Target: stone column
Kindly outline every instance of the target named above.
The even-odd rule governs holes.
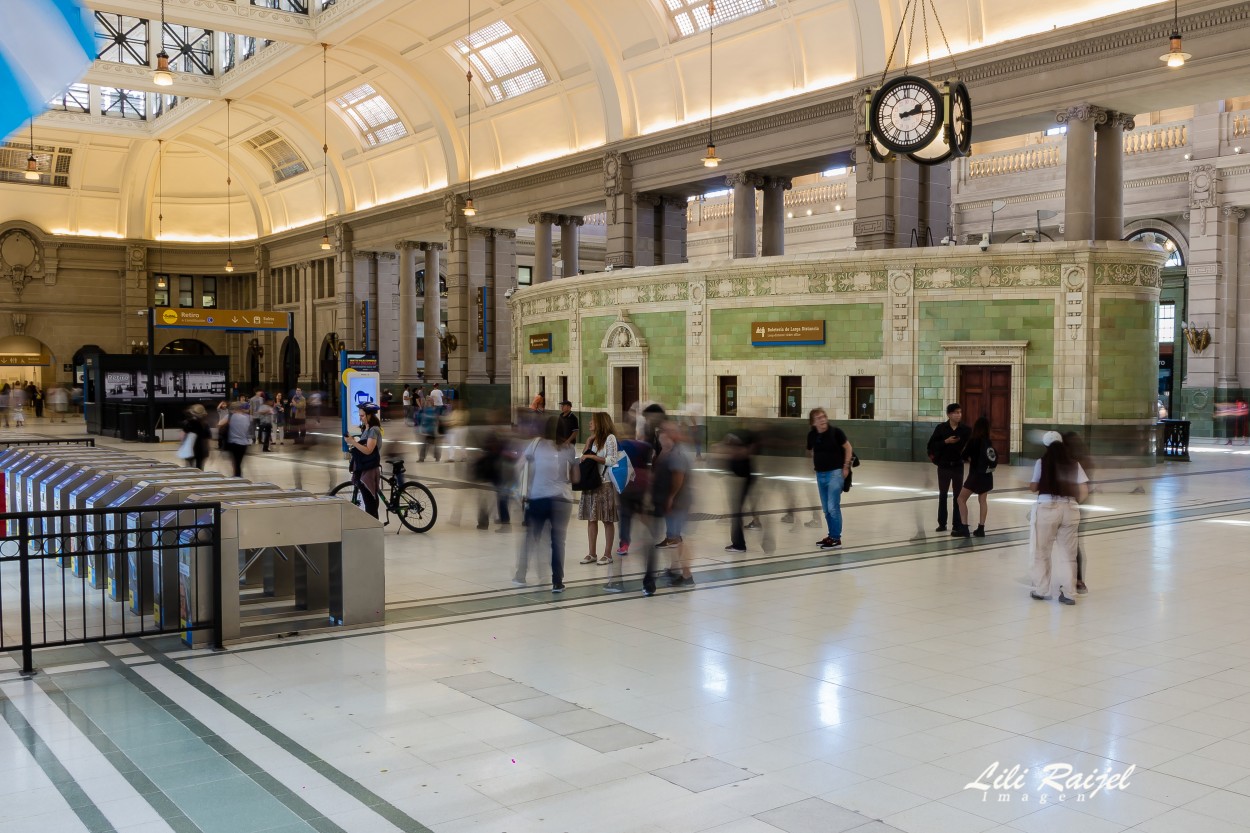
[[[335,303],[335,323],[334,328],[339,340],[348,345],[353,343],[352,337],[355,321],[359,316],[353,305],[354,259],[353,247],[354,237],[352,228],[343,222],[334,225],[331,239],[334,246],[334,273],[332,277]]]
[[[865,152],[865,159],[856,163],[856,197],[855,206],[856,218],[853,225],[856,248],[861,250],[893,248],[896,228],[894,183],[897,162],[877,163]]]
[[[1067,125],[1066,141],[1066,169],[1064,223],[1065,228],[1064,237],[1065,241],[1089,241],[1095,238],[1095,186],[1094,131],[1097,126],[1107,123],[1107,111],[1090,104],[1082,104],[1057,113],[1056,119],[1058,123]]]
[[[1246,217],[1246,209],[1231,205],[1223,205],[1222,210],[1222,228],[1223,244],[1221,276],[1221,313],[1219,341],[1217,347],[1219,351],[1219,387],[1229,390],[1235,395],[1240,394],[1241,385],[1239,380],[1237,360],[1238,340],[1238,303],[1240,291],[1239,270],[1239,243],[1240,221]]]
[[[659,245],[657,264],[679,264],[687,262],[687,214],[689,203],[684,197],[664,196],[661,201],[657,219],[656,237]]]
[[[516,231],[511,229],[494,229],[491,269],[488,271],[490,306],[490,314],[487,322],[489,335],[487,366],[491,384],[509,384],[511,372],[511,337],[512,325],[510,311],[505,294],[515,283],[516,271]]]
[[[398,278],[398,382],[415,382],[417,378],[416,292],[415,283],[415,253],[419,243],[404,240],[395,244],[400,254]]]
[[[558,219],[556,215],[545,213],[535,213],[529,215],[528,222],[534,226],[534,259],[532,280],[533,286],[553,280],[553,249],[552,226]]]
[[[951,162],[946,162],[939,165],[915,165],[919,176],[918,199],[918,212],[917,233],[920,246],[939,245],[942,238],[947,235],[951,224]]]
[[[783,194],[792,187],[791,178],[771,176],[765,178],[763,187],[762,248],[761,255],[766,256],[776,256],[783,255],[785,251],[785,225],[786,213]]]
[[[424,377],[427,382],[442,381],[442,351],[439,337],[441,324],[440,261],[439,253],[443,248],[442,243],[424,243],[420,244],[425,254],[424,313],[424,334],[423,339]]]
[[[448,312],[447,337],[455,336],[458,349],[448,351],[446,360],[448,368],[448,384],[454,386],[464,384],[468,369],[467,358],[471,345],[468,239],[467,221],[462,212],[464,203],[463,198],[453,192],[448,192],[444,202],[445,225],[449,238],[448,254],[445,269],[448,292],[447,306]]]
[[[373,286],[373,296],[370,300],[376,323],[376,337],[371,340],[371,349],[378,353],[379,371],[382,376],[397,375],[399,366],[398,317],[398,277],[400,273],[400,258],[394,250],[376,253],[377,276]]]
[[[757,256],[756,235],[756,203],[755,192],[763,183],[763,179],[757,175],[749,172],[741,172],[726,176],[725,182],[733,191],[733,204],[734,208],[733,221],[734,258],[753,258]]]
[[[460,349],[466,353],[467,371],[465,382],[469,384],[487,384],[490,380],[487,370],[487,318],[489,310],[488,262],[494,229],[469,225],[467,238],[468,248],[468,329],[465,337],[460,343]]]
[[[632,189],[632,165],[625,154],[613,151],[604,155],[604,192],[606,200],[607,226],[606,234],[605,267],[628,268],[635,266],[634,255],[635,250],[634,231],[634,207]]]
[[[350,343],[355,345],[357,349],[376,348],[375,310],[370,302],[373,295],[377,274],[376,253],[369,251],[355,251],[353,260],[352,313],[352,325],[350,332],[354,338]]]
[[[580,228],[584,222],[583,217],[571,216],[560,216],[561,242],[561,255],[563,270],[563,277],[573,277],[577,275],[580,269],[579,262],[579,246]]]
[[[1117,241],[1122,239],[1124,223],[1123,218],[1123,133],[1135,127],[1133,116],[1113,111],[1107,111],[1107,121],[1096,128],[1096,166],[1094,199],[1095,207],[1094,239]]]
[[[1186,267],[1188,283],[1184,321],[1211,329],[1213,345],[1222,345],[1218,330],[1221,319],[1221,289],[1224,265],[1222,223],[1223,217],[1219,202],[1222,183],[1222,173],[1212,164],[1196,164],[1191,167],[1189,210],[1186,214],[1189,224],[1189,258]],[[1200,353],[1181,342],[1186,353],[1183,390],[1184,394],[1178,416],[1195,423],[1195,432],[1199,437],[1206,434],[1197,424],[1210,425],[1219,374],[1214,346]],[[1214,431],[1219,432],[1223,427],[1216,425]]]
[[[661,196],[653,194],[639,193],[633,195],[634,235],[634,265],[640,267],[652,266],[659,264],[657,246],[657,210],[661,203]]]

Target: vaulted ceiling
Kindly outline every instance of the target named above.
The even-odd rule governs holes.
[[[21,191],[23,218],[55,231],[175,239],[244,239],[321,222],[324,210],[340,215],[533,164],[706,120],[709,112],[709,40],[715,44],[711,108],[718,116],[881,74],[906,0],[718,0],[716,21],[709,38],[705,0],[471,0],[442,0],[315,0],[189,0],[166,0],[165,46],[177,70],[172,88],[152,83],[159,28],[160,0],[86,0],[100,16],[102,55],[83,81],[36,122],[36,145],[72,151],[62,188],[0,183],[0,190]],[[911,62],[925,58],[925,31],[934,56],[977,49],[1141,9],[1136,0],[926,0],[910,36]],[[908,48],[906,32],[892,66],[899,67]],[[1153,3],[1154,17],[1165,18],[1172,4]],[[227,201],[227,160],[232,184]]]

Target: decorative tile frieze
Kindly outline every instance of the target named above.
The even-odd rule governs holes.
[[[1099,286],[1138,286],[1159,288],[1162,284],[1160,271],[1158,267],[1136,264],[1104,263],[1094,265],[1094,285]]]
[[[1058,264],[1023,265],[997,265],[918,268],[915,273],[915,285],[917,289],[983,288],[1000,287],[1033,287],[1060,286],[1060,268]]]

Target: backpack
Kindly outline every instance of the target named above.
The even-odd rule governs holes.
[[[982,464],[982,470],[984,474],[992,474],[997,465],[997,453],[993,446],[987,441],[981,456]]]

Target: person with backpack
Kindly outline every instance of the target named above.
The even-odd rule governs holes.
[[[359,405],[360,429],[359,436],[344,435],[343,439],[348,448],[350,456],[349,470],[351,474],[351,481],[357,489],[364,504],[364,510],[375,519],[379,517],[380,503],[379,496],[381,473],[381,441],[382,437],[378,405],[371,403]]]
[[[997,454],[990,439],[990,423],[987,417],[981,416],[976,421],[964,449],[962,459],[970,464],[969,473],[957,498],[957,513],[952,533],[952,537],[985,537],[985,524],[988,508],[988,494],[993,488],[993,472],[997,465]],[[979,523],[975,531],[971,531],[968,522],[968,499],[973,494],[978,495],[979,511]]]
[[[1042,458],[1035,463],[1029,489],[1038,495],[1032,514],[1031,531],[1032,560],[1030,597],[1036,600],[1048,600],[1054,585],[1058,585],[1058,602],[1067,605],[1075,605],[1076,601],[1064,593],[1064,589],[1073,590],[1077,571],[1077,551],[1080,504],[1088,495],[1088,477],[1081,465],[1075,460],[1058,432],[1048,431],[1041,440],[1046,450]],[[1052,572],[1052,552],[1059,557],[1058,569]]]

